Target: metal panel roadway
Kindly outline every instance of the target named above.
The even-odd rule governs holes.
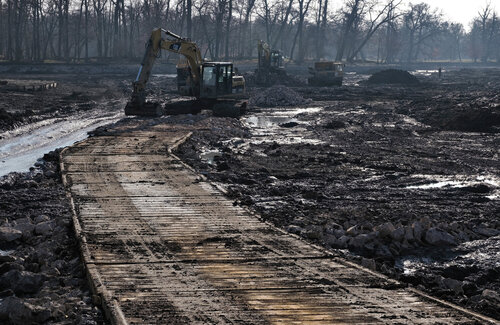
[[[217,188],[180,161],[170,150],[188,136],[193,127],[161,124],[144,127],[116,129],[104,136],[95,136],[66,149],[61,154],[61,169],[74,211],[74,222],[95,300],[103,305],[108,318],[115,324],[172,324],[176,323],[209,324],[279,324],[361,324],[382,323],[441,324],[488,322],[486,318],[423,295],[417,291],[403,288],[397,282],[355,265],[260,220],[257,216],[233,203]]]

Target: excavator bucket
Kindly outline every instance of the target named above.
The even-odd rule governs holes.
[[[141,105],[132,102],[128,102],[125,108],[125,115],[130,116],[139,116],[158,117],[164,115],[164,110],[162,106],[158,103],[147,102]]]
[[[224,117],[238,117],[246,112],[247,105],[247,101],[232,101],[230,100],[226,101],[222,100],[214,104],[213,108],[212,106],[213,116]]]

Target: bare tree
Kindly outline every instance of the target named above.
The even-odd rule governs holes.
[[[408,32],[408,44],[407,61],[412,62],[416,60],[420,52],[421,47],[425,41],[437,35],[440,31],[440,16],[436,10],[432,11],[429,5],[425,3],[421,3],[417,4],[411,4],[409,9],[404,16],[405,27]]]
[[[361,41],[354,49],[350,54],[347,61],[352,61],[360,52],[363,48],[377,31],[380,27],[391,22],[395,20],[403,14],[401,13],[397,13],[397,10],[402,1],[390,0],[382,7],[378,9],[378,2],[372,2],[367,10],[369,18],[366,22],[367,27],[364,35]]]
[[[345,52],[348,44],[350,35],[353,28],[356,20],[359,19],[363,11],[364,5],[364,0],[349,0],[346,4],[343,13],[343,17],[344,21],[342,31],[340,35],[339,44],[337,51],[336,57],[336,61],[342,61]]]

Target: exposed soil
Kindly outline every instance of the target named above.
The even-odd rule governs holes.
[[[12,173],[0,179],[0,323],[8,324],[56,323],[61,324],[104,324],[101,310],[92,304],[78,245],[72,228],[71,211],[59,173],[57,152],[51,152],[38,161],[35,167],[26,173]]]
[[[51,118],[64,118],[72,115],[77,112],[90,111],[98,107],[99,103],[104,100],[110,100],[120,98],[124,96],[130,91],[129,81],[122,76],[117,76],[110,78],[98,78],[93,76],[55,75],[23,75],[22,79],[28,86],[33,79],[35,83],[40,78],[57,81],[58,85],[56,88],[37,91],[27,91],[4,89],[0,88],[0,94],[2,97],[0,104],[0,132],[10,130],[23,125]]]
[[[500,138],[499,106],[500,71],[492,70],[447,72],[441,81],[434,76],[422,78],[420,84],[410,86],[353,86],[357,81],[335,88],[292,87],[300,98],[313,99],[310,103],[284,108],[255,108],[240,120],[199,115],[168,119],[173,123],[201,123],[206,126],[181,147],[178,153],[183,159],[212,180],[224,185],[235,202],[257,210],[263,218],[307,239],[331,249],[337,249],[367,267],[374,268],[449,300],[498,318],[500,309],[499,202],[500,191],[498,166]],[[70,212],[58,174],[55,156],[50,155],[29,173],[7,175],[2,179],[0,193],[0,226],[4,226],[11,241],[1,240],[0,273],[0,320],[15,323],[46,322],[95,324],[103,322],[99,310],[92,306],[70,221]],[[39,93],[19,92],[2,93],[0,108],[0,130],[4,131],[35,121],[98,108],[102,98],[121,98],[130,92],[130,77],[122,75],[85,77],[75,80],[75,75],[40,75],[45,80],[57,80],[60,86]],[[154,76],[150,85],[150,96],[160,100],[175,97],[175,80]],[[22,281],[29,281],[36,290],[23,290]],[[249,93],[258,95],[264,89],[254,88]],[[5,308],[19,312],[11,317]]]
[[[417,87],[344,87],[336,89],[295,88],[303,97],[316,99],[312,104],[298,108],[259,109],[243,119],[239,125],[230,120],[218,119],[210,129],[196,132],[177,152],[183,159],[213,180],[224,185],[236,203],[257,210],[264,219],[326,247],[340,249],[367,267],[374,268],[428,291],[433,294],[500,319],[500,257],[497,250],[500,237],[499,205],[500,177],[498,167],[499,144],[498,99],[500,76],[498,69],[478,72],[464,71],[448,73],[445,81],[429,78]]]
[[[370,84],[394,84],[413,85],[418,84],[419,80],[414,76],[407,71],[394,69],[386,69],[388,70],[383,70],[379,72],[375,73],[368,78],[367,83]]]

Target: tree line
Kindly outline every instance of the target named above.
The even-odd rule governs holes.
[[[0,0],[0,60],[23,62],[50,60],[73,62],[122,58],[137,58],[142,56],[146,39],[154,27],[162,27],[195,41],[202,49],[204,57],[214,60],[248,59],[255,56],[257,40],[263,39],[274,49],[280,49],[289,58],[299,63],[308,60],[332,59],[351,62],[361,60],[369,60],[382,63],[411,62],[422,60],[449,60],[500,61],[500,26],[497,13],[488,3],[477,14],[469,26],[444,20],[442,13],[425,3],[411,3],[407,5],[400,0],[346,0],[340,9],[332,10],[332,0]]]

